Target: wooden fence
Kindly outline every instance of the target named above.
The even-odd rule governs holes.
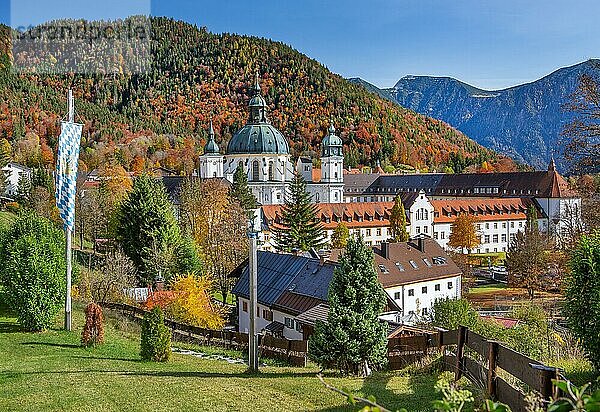
[[[224,330],[212,330],[176,322],[172,320],[165,319],[165,325],[171,329],[173,339],[176,340],[193,342],[202,345],[217,346],[229,349],[248,350],[248,334],[246,333]],[[306,366],[308,347],[308,341],[277,338],[267,335],[263,336],[259,335],[259,346],[260,356],[283,360],[294,366]],[[141,320],[147,311],[138,307],[120,303],[103,303],[103,307],[121,312],[121,314],[137,321]]]
[[[431,354],[442,354],[445,369],[454,372],[457,380],[464,376],[476,384],[484,388],[490,398],[509,405],[513,412],[525,411],[524,390],[535,390],[546,400],[557,397],[553,390],[552,379],[559,379],[559,369],[542,364],[495,341],[489,340],[465,327],[454,330],[411,336],[403,336],[388,339],[388,367],[393,370],[400,369]],[[210,345],[243,350],[248,348],[248,333],[229,331],[211,330],[166,320],[164,324],[171,329],[174,339],[193,341],[202,345]],[[284,360],[295,366],[305,366],[307,361],[308,342],[304,340],[291,340],[259,335],[260,356]],[[124,315],[138,320],[142,318],[146,311],[138,307],[117,303],[106,303],[104,307],[120,311]]]
[[[513,412],[525,411],[524,389],[538,391],[546,401],[557,396],[553,391],[552,379],[559,379],[559,369],[542,364],[493,340],[489,340],[465,327],[455,330],[423,335],[393,338],[388,340],[388,359],[390,369],[400,369],[410,362],[422,358],[428,354],[438,351],[444,355],[444,365],[446,369],[454,372],[457,380],[462,376],[483,387],[490,398],[509,405]]]

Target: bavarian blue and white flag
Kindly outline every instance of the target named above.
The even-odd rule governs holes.
[[[56,170],[55,174],[56,202],[59,212],[64,224],[64,228],[72,231],[74,227],[76,188],[77,170],[81,135],[83,125],[71,122],[61,122],[61,132],[58,143]]]

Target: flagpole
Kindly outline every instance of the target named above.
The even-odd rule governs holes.
[[[71,251],[72,245],[72,231],[70,226],[66,225],[65,231],[66,237],[66,289],[65,312],[65,331],[72,331],[72,318],[71,295],[71,285],[72,263],[72,255]],[[74,121],[74,107],[73,94],[71,89],[68,90],[68,121],[72,124]]]

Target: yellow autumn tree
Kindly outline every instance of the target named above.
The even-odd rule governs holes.
[[[469,252],[480,244],[479,236],[478,236],[476,228],[475,219],[473,216],[466,214],[460,214],[451,225],[451,233],[449,239],[448,245],[453,248],[457,249],[460,248],[463,252],[465,248]]]
[[[172,285],[173,298],[166,308],[171,318],[183,323],[210,329],[222,329],[225,323],[224,314],[221,308],[215,306],[211,300],[210,292],[214,287],[214,283],[211,277],[207,276],[199,276],[191,274],[178,276],[173,282]]]
[[[180,220],[185,232],[190,234],[201,249],[207,271],[215,279],[224,302],[235,281],[229,275],[248,255],[248,244],[246,234],[248,224],[246,214],[236,199],[229,195],[229,187],[219,180],[211,179],[203,181],[197,178],[188,178],[182,183],[180,195]]]

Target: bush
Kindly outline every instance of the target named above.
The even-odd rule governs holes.
[[[65,281],[66,263],[64,251],[64,237],[62,231],[57,228],[48,220],[30,212],[19,217],[4,234],[0,240],[0,276],[8,299],[8,303],[17,314],[20,324],[26,329],[33,331],[40,331],[48,328],[61,308],[65,297]]]
[[[151,309],[155,306],[160,306],[170,319],[183,323],[209,329],[222,329],[225,323],[224,316],[225,311],[219,306],[213,304],[210,292],[214,287],[214,281],[208,276],[200,276],[190,274],[177,276],[171,284],[171,291],[156,292],[149,297],[146,303],[146,308]]]
[[[85,309],[85,314],[86,320],[81,339],[82,344],[87,347],[94,346],[103,343],[104,339],[103,320],[103,314],[100,306],[94,303],[89,303]]]
[[[454,299],[440,299],[435,302],[433,307],[431,320],[434,326],[436,326],[450,330],[456,329],[461,325],[473,328],[479,320],[479,316],[466,299],[452,300]]]
[[[20,207],[18,203],[16,202],[8,202],[7,204],[6,202],[5,208],[7,211],[12,213],[17,214],[20,212]]]
[[[575,335],[581,340],[587,356],[596,369],[600,369],[600,311],[600,232],[596,232],[593,236],[582,236],[578,246],[573,252],[570,263],[571,269],[571,276],[567,279],[566,300],[564,310],[571,329]]]
[[[142,360],[147,360],[163,362],[168,361],[171,351],[171,338],[169,329],[164,324],[164,318],[163,313],[160,307],[156,307],[145,314],[142,322],[141,341],[141,351],[140,353]]]

